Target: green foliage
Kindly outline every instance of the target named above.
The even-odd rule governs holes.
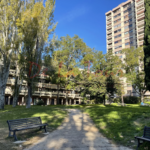
[[[139,150],[150,150],[150,143],[146,141],[143,141],[145,142],[141,145],[140,146]]]
[[[38,100],[36,104],[37,105],[44,105],[44,101],[42,100]]]
[[[136,104],[140,103],[140,98],[135,96],[124,96],[124,103],[131,104]]]
[[[144,37],[144,53],[145,55],[144,60],[144,64],[145,78],[145,82],[148,90],[150,90],[150,0],[145,0],[145,22]]]
[[[124,60],[126,62],[123,64],[123,68],[124,68],[126,72],[125,77],[127,78],[127,82],[131,84],[132,84],[132,85],[134,89],[141,97],[141,101],[143,101],[144,94],[145,94],[147,90],[144,78],[145,78],[144,65],[143,67],[144,59],[144,52],[142,47],[138,47],[136,50],[133,46],[130,50],[130,48],[122,50],[123,54],[125,54],[125,56],[126,56]]]
[[[113,99],[113,102],[116,103],[120,103],[121,102],[121,98],[119,97],[117,97]]]

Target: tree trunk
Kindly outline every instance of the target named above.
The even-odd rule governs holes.
[[[144,102],[144,95],[145,94],[141,93],[141,102]]]
[[[59,85],[57,85],[57,105],[61,104],[59,102]]]
[[[68,105],[68,92],[66,92],[66,105]]]
[[[18,82],[18,77],[16,76],[15,80],[15,84],[13,96],[13,107],[16,107],[18,98],[18,88],[17,85],[18,87],[18,83],[17,80]]]
[[[31,92],[32,88],[30,83],[28,86],[28,95],[26,104],[26,108],[30,108],[31,104],[31,100],[32,96],[31,94],[32,90]]]
[[[103,95],[103,103],[105,106],[105,95]]]
[[[0,109],[4,109],[5,101],[5,87],[0,87]]]
[[[124,105],[124,102],[123,95],[121,95],[122,105]]]

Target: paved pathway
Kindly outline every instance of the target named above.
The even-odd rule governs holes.
[[[69,116],[61,126],[56,130],[52,132],[48,135],[36,143],[31,147],[25,150],[130,150],[132,149],[120,146],[115,145],[110,143],[109,140],[104,137],[100,134],[98,130],[94,125],[92,121],[89,117],[88,115],[81,113],[81,111],[74,109],[70,109],[69,112]]]

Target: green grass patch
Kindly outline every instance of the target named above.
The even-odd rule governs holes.
[[[8,138],[9,129],[6,121],[9,120],[19,119],[23,118],[36,117],[41,117],[42,121],[42,123],[48,123],[48,127],[47,128],[48,132],[50,132],[54,130],[60,125],[61,125],[64,119],[67,115],[67,111],[64,110],[63,107],[43,106],[31,106],[31,108],[27,109],[26,110],[25,106],[17,106],[16,108],[12,108],[12,106],[5,106],[5,108],[4,110],[0,110],[0,147],[3,149],[7,150],[7,149],[11,150],[12,149],[17,149],[14,147],[14,143],[12,146],[11,143],[15,140],[12,138]],[[32,130],[26,130],[19,132],[17,132],[16,131],[18,140],[25,140],[29,138],[33,137],[40,134],[44,132],[44,130],[40,131],[39,129],[34,129]]]
[[[135,148],[136,142],[134,138],[136,136],[142,136],[143,134],[144,125],[145,126],[150,126],[150,107],[141,107],[137,104],[127,104],[127,107],[117,106],[117,104],[113,104],[111,105],[105,105],[107,106],[101,105],[91,105],[91,107],[86,107],[84,110],[85,112],[89,114],[91,118],[99,129],[101,133],[102,133],[109,139],[119,144],[130,147]]]

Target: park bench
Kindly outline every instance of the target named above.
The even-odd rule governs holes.
[[[124,103],[118,103],[118,106],[128,106]]]
[[[40,127],[40,129],[44,129],[45,131],[46,132],[47,132],[46,129],[47,124],[46,123],[44,124],[43,125],[40,117],[34,117],[32,118],[17,119],[15,120],[7,120],[8,125],[9,129],[9,137],[14,137],[14,140],[17,141],[16,132],[18,131],[25,130],[29,129],[36,128]],[[13,135],[11,135],[11,132],[13,132]]]
[[[146,141],[150,142],[150,127],[146,127],[146,125],[144,128],[144,132],[142,137],[135,137],[138,141],[137,150],[138,150],[139,146],[143,143],[140,143],[140,139],[142,141]]]

